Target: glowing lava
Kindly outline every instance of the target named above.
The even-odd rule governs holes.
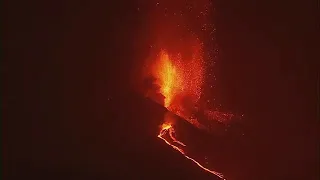
[[[223,175],[220,173],[209,169],[205,167],[198,162],[194,159],[186,155],[182,148],[181,148],[177,146],[181,146],[185,147],[187,146],[183,143],[177,140],[175,136],[175,131],[171,123],[163,123],[160,132],[158,136],[161,139],[167,144],[171,146],[171,147],[179,152],[183,155],[188,159],[192,161],[201,168],[206,171],[217,176],[222,179],[225,179]],[[168,141],[165,136],[168,134],[169,134],[169,136]],[[172,143],[169,142],[172,141]]]
[[[161,51],[158,63],[154,71],[155,76],[158,78],[158,83],[160,86],[160,92],[165,98],[164,102],[164,106],[168,108],[170,105],[174,96],[180,92],[183,88],[183,84],[181,82],[181,72],[178,72],[178,70],[170,59],[168,53],[164,51]]]
[[[161,50],[156,61],[153,65],[152,72],[152,76],[157,79],[156,83],[160,88],[160,93],[165,97],[164,102],[164,106],[171,111],[177,114],[179,114],[183,117],[189,119],[190,113],[189,113],[194,107],[194,106],[198,101],[200,99],[202,87],[204,79],[204,68],[202,54],[202,46],[200,42],[195,41],[191,50],[192,55],[182,58],[181,53],[173,53],[169,54],[167,50]]]

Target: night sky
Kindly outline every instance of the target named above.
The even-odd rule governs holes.
[[[134,92],[132,86],[132,75],[148,55],[152,39],[146,24],[149,20],[148,11],[154,1],[95,1],[81,2],[72,0],[62,1],[39,1],[4,1],[3,10],[3,36],[4,60],[1,67],[3,90],[2,114],[3,174],[5,179],[161,179],[205,179],[210,177],[156,138],[159,123],[163,117],[165,109]],[[318,5],[306,2],[290,1],[237,1],[217,0],[212,2],[215,9],[212,19],[216,29],[215,41],[219,48],[219,58],[215,67],[216,87],[209,96],[215,97],[224,108],[232,112],[244,114],[239,126],[245,135],[240,137],[233,133],[215,139],[221,147],[211,151],[218,159],[215,166],[223,170],[231,180],[264,179],[319,179],[319,117],[317,91],[318,59],[316,53],[317,34],[319,27],[316,12]],[[207,149],[215,149],[213,145],[208,145]]]

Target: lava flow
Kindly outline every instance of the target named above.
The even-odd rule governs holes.
[[[177,146],[186,146],[185,144],[179,141],[175,138],[175,131],[172,125],[168,123],[164,123],[161,128],[160,132],[158,136],[161,139],[167,144],[171,146],[172,148],[176,150],[182,154],[188,159],[192,161],[201,168],[206,171],[217,176],[222,179],[225,179],[223,175],[220,173],[209,169],[205,167],[198,162],[194,159],[186,155],[186,153],[180,148]],[[167,135],[168,133],[170,138],[172,142],[171,144],[169,141],[170,140],[166,140],[165,135]],[[174,145],[174,143],[176,144],[178,145]]]

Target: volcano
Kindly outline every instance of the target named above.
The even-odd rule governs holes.
[[[156,136],[159,131],[159,125],[163,120],[165,113],[168,113],[166,109],[150,100],[142,97],[133,93],[129,93],[120,97],[116,97],[109,101],[108,109],[100,119],[91,114],[92,119],[88,119],[79,112],[81,118],[57,119],[55,124],[50,125],[43,123],[38,123],[37,127],[33,127],[33,133],[25,135],[26,140],[23,154],[19,156],[12,151],[14,162],[8,175],[9,179],[29,178],[42,179],[73,179],[77,178],[84,179],[100,178],[123,179],[220,179],[196,167],[194,163],[184,158],[181,154],[177,152]],[[179,126],[193,132],[193,134],[197,134],[198,130],[184,120],[178,118]]]

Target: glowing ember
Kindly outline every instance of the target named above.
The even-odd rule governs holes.
[[[227,123],[236,115],[232,114],[218,111],[205,110],[204,113],[204,114],[207,118],[207,119],[211,120],[215,120],[223,123]]]
[[[186,145],[175,138],[175,132],[173,126],[170,124],[164,123],[162,126],[162,127],[158,136],[161,139],[167,144],[171,146],[171,147],[179,152],[183,155],[188,159],[192,161],[201,168],[206,171],[212,174],[217,176],[222,179],[225,179],[223,175],[220,173],[209,169],[205,167],[198,162],[194,159],[188,156],[183,150],[183,149],[178,147],[178,146],[182,146],[185,147]],[[165,137],[167,134],[169,134],[169,137],[167,141]],[[173,142],[171,143],[170,144],[170,139]],[[176,145],[173,144],[175,143]]]

